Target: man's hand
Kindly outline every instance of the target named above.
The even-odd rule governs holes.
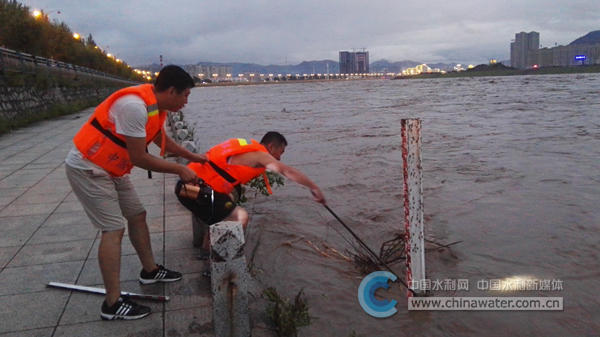
[[[194,154],[190,155],[188,159],[193,162],[203,163],[207,162],[207,158],[205,154],[192,153]]]
[[[324,196],[320,189],[317,187],[310,189],[315,201],[324,205],[326,205],[326,201]]]
[[[178,173],[181,179],[184,183],[197,183],[198,179],[195,172],[186,166],[181,165],[181,169],[179,173]]]

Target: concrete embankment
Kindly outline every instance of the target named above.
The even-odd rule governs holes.
[[[0,134],[16,128],[24,126],[36,121],[80,111],[83,109],[97,104],[117,89],[133,84],[132,82],[98,76],[67,69],[58,69],[38,65],[36,66],[21,66],[14,68],[0,68]]]

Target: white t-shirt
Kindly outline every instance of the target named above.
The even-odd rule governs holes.
[[[139,138],[146,138],[147,110],[144,101],[137,95],[131,94],[118,98],[113,104],[109,111],[109,121],[115,123],[116,133],[122,135]],[[77,148],[73,147],[68,154],[65,160],[66,164],[75,168],[87,170],[101,168],[84,158]]]

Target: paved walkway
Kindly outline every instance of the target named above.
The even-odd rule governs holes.
[[[166,303],[143,301],[153,309],[153,314],[143,320],[110,322],[100,320],[100,307],[103,296],[79,293],[45,287],[48,282],[53,281],[95,286],[102,286],[97,257],[99,234],[90,223],[72,192],[64,173],[64,159],[71,146],[72,137],[92,111],[88,109],[77,114],[39,123],[0,137],[0,336],[213,336],[210,281],[200,274],[207,266],[196,258],[198,251],[192,248],[190,213],[179,205],[172,192],[176,176],[154,173],[153,179],[147,179],[147,172],[137,168],[132,173],[132,179],[147,210],[153,248],[157,261],[185,274],[183,280],[172,284],[140,286],[137,279],[141,266],[128,239],[124,238],[121,273],[122,289],[135,292],[170,295],[171,300]]]

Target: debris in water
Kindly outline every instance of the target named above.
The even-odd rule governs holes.
[[[309,240],[305,240],[306,243],[321,255],[325,257],[330,257],[329,255],[315,245]]]
[[[279,337],[293,337],[297,336],[297,329],[300,327],[309,325],[310,323],[309,309],[306,300],[302,298],[303,290],[300,290],[292,303],[287,299],[280,296],[275,288],[270,287],[263,292],[265,296],[271,303],[267,308],[267,315],[274,326],[276,332]]]

